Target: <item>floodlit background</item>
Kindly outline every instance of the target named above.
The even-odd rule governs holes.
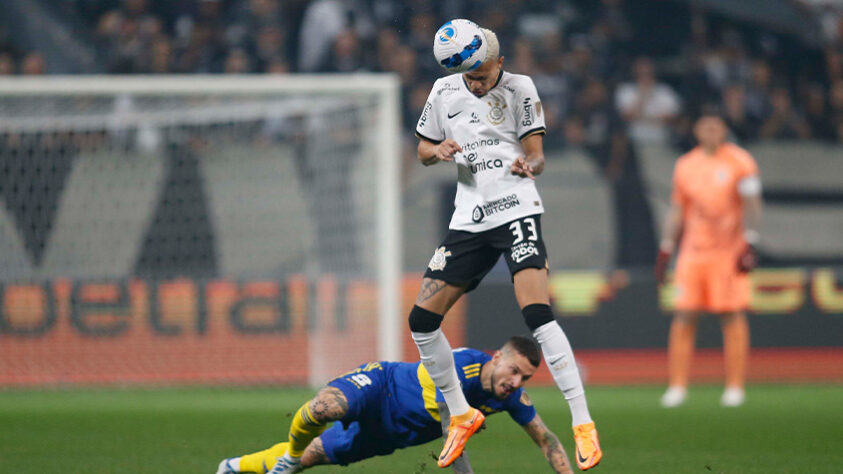
[[[615,472],[833,472],[841,463],[823,443],[843,439],[841,404],[843,376],[843,2],[836,0],[448,0],[3,0],[0,10],[0,423],[14,427],[0,436],[0,471],[65,468],[45,451],[62,449],[62,439],[92,435],[93,425],[108,424],[93,399],[124,420],[123,409],[171,411],[167,428],[113,425],[129,442],[76,453],[70,472],[113,472],[99,461],[128,462],[119,472],[212,471],[219,458],[268,446],[284,436],[287,413],[309,397],[307,389],[362,363],[383,358],[416,360],[405,320],[429,258],[448,227],[457,175],[447,163],[425,169],[415,159],[414,127],[434,80],[444,74],[431,55],[433,33],[449,18],[469,18],[499,34],[505,70],[534,78],[547,120],[546,170],[537,181],[546,209],[542,222],[550,260],[552,304],[574,347],[606,446],[605,470]],[[714,107],[724,114],[735,142],[751,151],[760,166],[766,204],[749,317],[752,341],[747,408],[718,426],[731,439],[689,430],[721,415],[712,386],[722,382],[719,326],[713,317],[702,322],[692,379],[701,394],[683,416],[672,419],[655,407],[666,379],[666,346],[673,287],[658,288],[651,274],[675,160],[694,145],[690,125],[701,110]],[[452,344],[493,351],[510,335],[528,333],[515,303],[507,268],[499,263],[478,289],[464,297],[446,317],[444,327]],[[568,448],[567,414],[552,388],[538,388],[537,405]],[[633,427],[660,419],[657,431],[686,433],[701,449],[668,465],[658,452],[686,453],[681,435],[647,443]],[[435,469],[423,449],[395,456],[399,464],[373,464],[370,472],[416,472]],[[499,435],[478,441],[494,460],[482,472],[499,469],[500,438],[519,437],[512,424],[494,419]],[[798,415],[761,430],[769,436],[751,447],[743,444],[749,426],[785,413]],[[171,459],[155,467],[125,453],[144,445],[154,458],[163,449]],[[789,467],[784,460],[807,452],[826,464]],[[641,115],[630,109],[646,84],[656,84]],[[523,458],[529,473],[547,468],[529,446]],[[787,429],[818,437],[786,448]],[[553,384],[543,367],[533,385]],[[168,445],[166,439],[192,439],[196,446]],[[206,430],[178,431],[201,418]],[[260,432],[252,429],[259,419],[272,420]],[[196,408],[177,401],[186,397],[197,400]]]

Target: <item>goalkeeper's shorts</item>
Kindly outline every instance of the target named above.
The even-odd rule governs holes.
[[[684,255],[680,252],[677,262],[674,282],[676,294],[675,306],[677,310],[686,311],[702,311],[716,313],[723,313],[747,310],[751,291],[748,273],[739,273],[737,265],[737,256],[729,252],[725,252],[721,255]]]

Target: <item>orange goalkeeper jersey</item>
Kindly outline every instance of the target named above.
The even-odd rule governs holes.
[[[680,252],[684,257],[703,256],[712,252],[738,252],[744,244],[742,199],[738,190],[739,183],[744,179],[758,174],[757,164],[748,152],[734,144],[728,143],[721,146],[712,157],[708,155],[698,146],[678,159],[674,171],[672,200],[683,208],[683,231]]]

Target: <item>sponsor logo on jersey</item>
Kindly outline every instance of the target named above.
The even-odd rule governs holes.
[[[539,250],[532,241],[525,241],[513,246],[511,249],[511,258],[515,263],[519,263],[532,256],[539,256]]]
[[[422,112],[417,128],[421,128],[424,127],[428,118],[429,113],[432,108],[432,105],[430,101],[427,101]]]
[[[482,139],[476,140],[472,142],[461,144],[463,151],[474,151],[480,148],[485,147],[489,147],[496,146],[500,145],[500,138],[490,138],[488,139]]]
[[[482,160],[476,163],[468,165],[472,174],[476,174],[479,172],[490,170],[503,168],[503,163],[501,159],[488,160]],[[467,157],[471,163],[477,158],[477,153],[470,153]]]
[[[472,220],[476,223],[480,223],[485,217],[514,208],[520,205],[520,202],[515,194],[512,194],[485,204],[482,206],[479,205],[474,208],[472,215]]]
[[[542,106],[541,101],[536,101],[535,104],[536,117],[541,117],[542,113]]]
[[[507,108],[507,105],[497,100],[492,101],[487,101],[487,103],[490,107],[487,117],[488,121],[493,125],[498,125],[504,122],[505,116],[503,109]]]
[[[446,259],[453,254],[443,246],[436,249],[428,265],[428,268],[433,271],[439,271],[444,269],[447,263]]]
[[[436,91],[436,95],[441,95],[446,92],[454,92],[459,90],[459,87],[453,85],[449,83],[446,83]]]
[[[478,223],[482,221],[485,215],[481,206],[477,205],[474,209],[472,213],[472,220],[476,223]]]
[[[468,122],[472,124],[476,124],[480,123],[480,120],[478,115],[474,112],[472,112],[471,115],[471,120]]]
[[[524,116],[522,122],[522,126],[529,126],[533,125],[534,120],[533,113],[533,109],[534,107],[529,96],[523,100],[523,104]]]

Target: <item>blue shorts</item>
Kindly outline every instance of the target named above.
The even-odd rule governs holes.
[[[386,412],[388,391],[387,370],[378,363],[360,365],[357,369],[331,381],[327,384],[342,391],[348,401],[348,411],[345,417],[327,430],[320,436],[326,454],[333,464],[345,465],[375,456],[389,454],[398,448],[385,434],[382,422],[384,416],[389,416]]]

